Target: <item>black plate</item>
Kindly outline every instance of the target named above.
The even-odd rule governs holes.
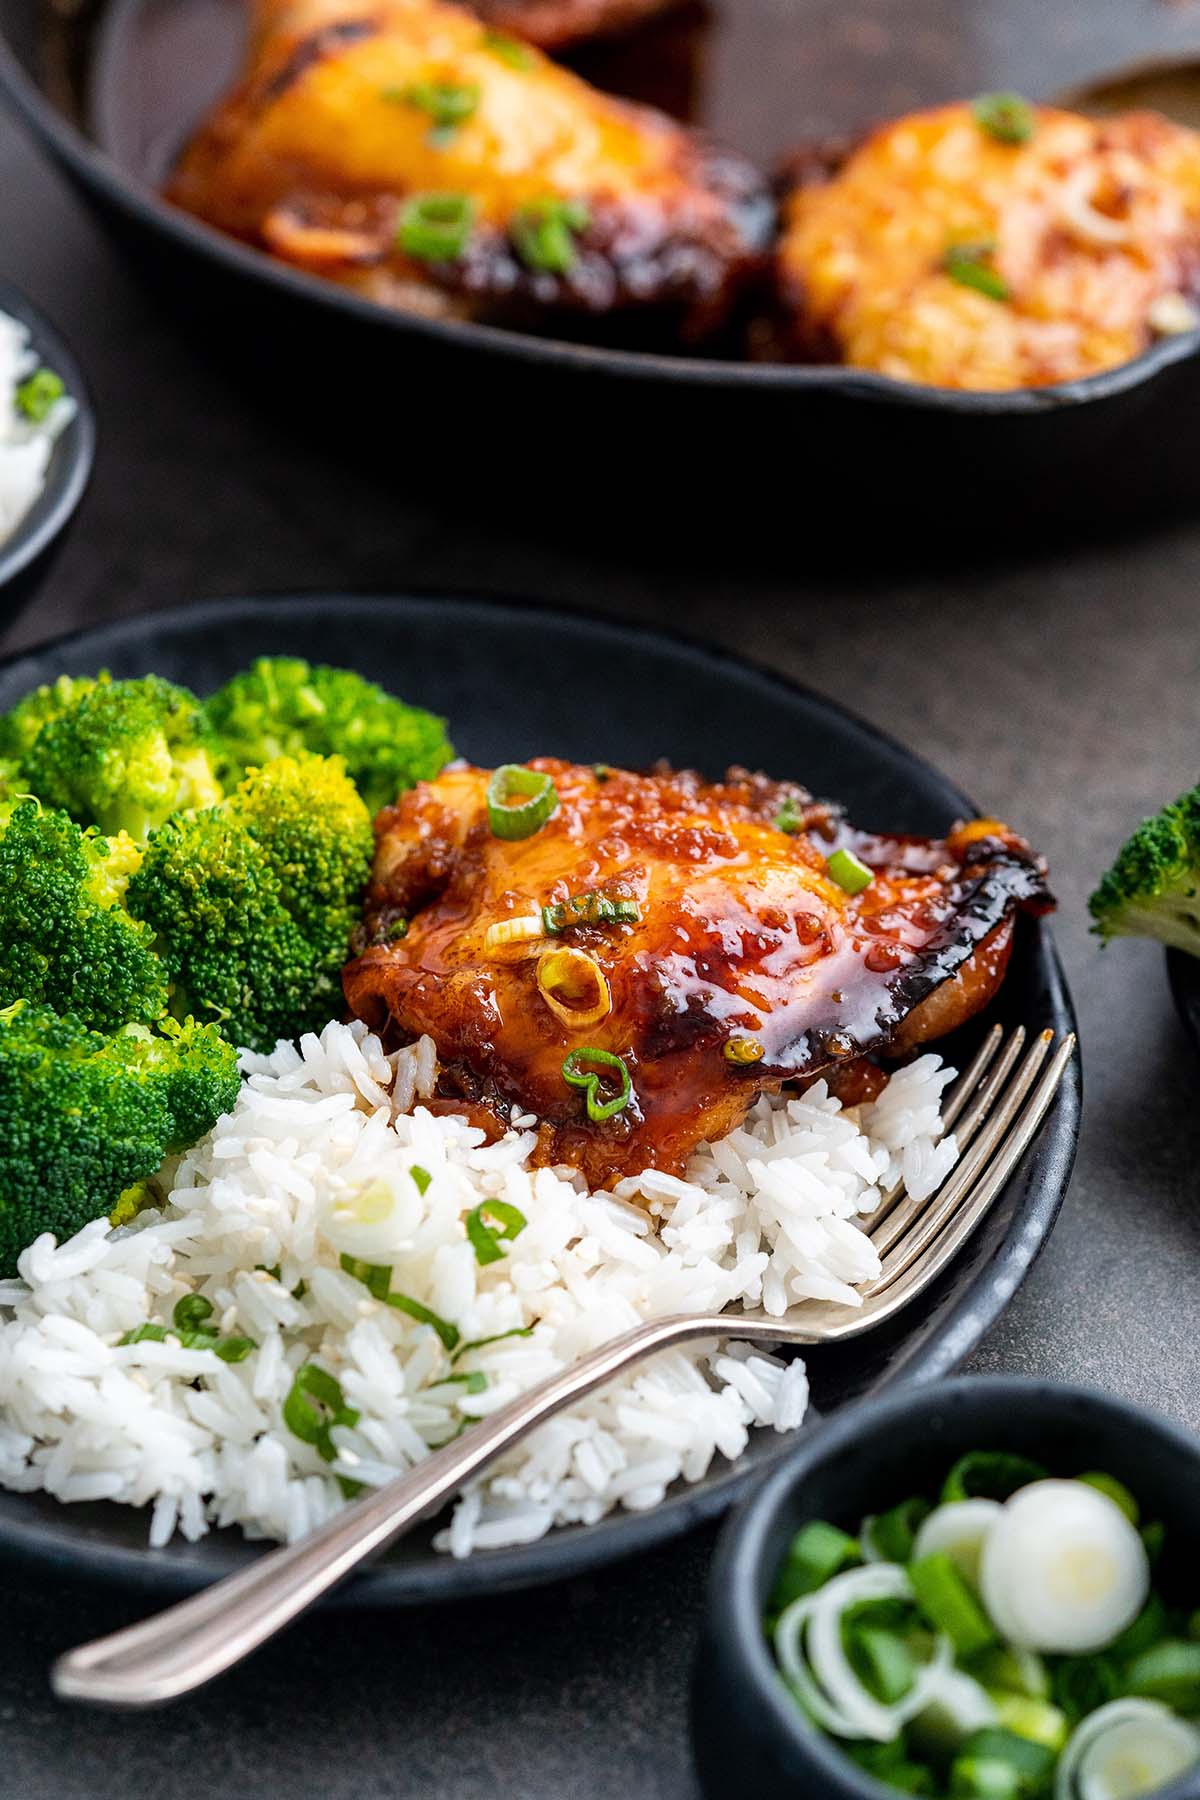
[[[398,314],[258,253],[164,204],[153,185],[204,105],[226,85],[245,11],[242,0],[95,0],[59,7],[42,0],[0,0],[0,86],[146,273],[164,279],[207,349],[253,360],[256,393],[272,373],[280,401],[293,397],[311,426],[326,393],[340,434],[357,391],[370,397],[353,415],[356,431],[396,417],[385,401],[390,386],[429,446],[454,457],[456,483],[475,479],[484,491],[533,479],[594,514],[595,475],[613,476],[608,447],[619,440],[622,482],[615,526],[645,492],[661,507],[664,468],[689,485],[708,538],[725,522],[744,553],[748,540],[738,503],[755,497],[754,541],[796,529],[799,503],[806,535],[846,541],[847,510],[869,492],[872,522],[932,547],[1002,525],[1005,540],[1075,519],[1092,524],[1200,498],[1200,362],[1195,335],[1168,340],[1126,367],[1051,389],[982,395],[925,388],[839,367],[788,367],[582,346],[481,325]],[[591,49],[582,64],[605,85],[674,106],[766,164],[799,141],[1012,78],[1011,61],[994,71],[977,49],[992,29],[991,0],[977,0],[977,21],[942,0],[913,0],[900,17],[887,0],[864,0],[849,24],[840,5],[739,0],[706,9],[696,0],[691,10],[617,45]],[[487,457],[463,465],[461,407],[444,404],[448,388],[471,395],[471,411],[522,427],[520,458]],[[304,381],[297,396],[297,368],[340,371],[335,381]],[[1027,46],[1022,52],[1031,87],[1045,78]],[[340,377],[346,367],[370,367],[365,388]],[[563,425],[569,425],[572,456],[561,456]]]
[[[663,755],[716,776],[732,761],[800,778],[818,793],[840,798],[862,824],[932,834],[977,809],[940,774],[831,702],[763,670],[682,640],[533,607],[453,599],[307,598],[214,603],[140,617],[61,640],[0,668],[0,709],[41,680],[105,667],[123,675],[154,671],[208,692],[257,654],[285,651],[359,668],[407,697],[448,716],[458,750],[484,765],[547,753],[642,766]],[[1081,1077],[1075,1063],[1034,1149],[969,1247],[906,1316],[857,1343],[810,1353],[814,1403],[823,1412],[896,1381],[928,1381],[945,1374],[972,1349],[1007,1304],[1053,1225],[1071,1170],[1078,1128]],[[391,1605],[514,1588],[594,1567],[675,1536],[724,1510],[755,1475],[785,1454],[789,1439],[763,1430],[735,1467],[719,1460],[703,1483],[677,1488],[655,1512],[611,1515],[595,1527],[565,1529],[534,1545],[485,1553],[458,1564],[431,1551],[429,1528],[407,1539],[339,1597]],[[62,1506],[44,1496],[0,1495],[0,1547],[66,1569],[168,1592],[182,1591],[235,1569],[256,1553],[231,1532],[153,1552],[144,1548],[147,1516],[117,1506]],[[998,1016],[1062,1032],[1074,1028],[1070,998],[1046,928],[1023,920]],[[954,1054],[966,1055],[978,1029],[966,1031]]]

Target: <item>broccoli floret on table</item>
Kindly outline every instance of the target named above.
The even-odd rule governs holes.
[[[151,927],[172,986],[171,1009],[216,1019],[229,1041],[254,1049],[271,1050],[278,1039],[320,1027],[343,1009],[340,978],[374,849],[370,818],[340,759],[306,755],[279,759],[249,774],[221,805],[177,817],[151,835],[144,860],[129,884],[129,909]]]
[[[138,841],[178,810],[217,803],[222,793],[210,754],[206,716],[197,698],[187,690],[155,676],[120,681],[103,675],[95,679],[54,684],[26,698],[0,724],[0,752],[18,765],[23,785],[48,805],[61,808],[78,821],[112,835],[124,831]]]
[[[1200,789],[1200,784],[1141,823],[1118,852],[1113,864],[1089,900],[1095,930],[1101,937],[1134,936],[1150,938],[1193,954],[1200,954]]]
[[[108,1035],[88,1029],[77,1017],[20,1001],[0,1012],[0,1144],[0,1275],[12,1275],[20,1252],[44,1231],[64,1240],[95,1218],[108,1215],[124,1191],[156,1172],[166,1154],[190,1144],[234,1104],[239,1087],[236,1053],[212,1025],[172,1024],[162,1033],[134,1025]]]
[[[229,781],[274,757],[302,752],[341,756],[372,814],[419,781],[434,777],[454,755],[441,718],[401,701],[352,671],[311,664],[295,657],[262,658],[229,682],[207,701],[208,716],[222,746],[221,771]]]
[[[0,804],[0,1007],[21,999],[76,1013],[87,1025],[110,1029],[129,1021],[151,1022],[167,1010],[167,973],[152,949],[152,932],[123,906],[126,888],[141,859],[141,851],[129,837],[108,838],[80,828],[63,812],[45,809],[32,799]]]

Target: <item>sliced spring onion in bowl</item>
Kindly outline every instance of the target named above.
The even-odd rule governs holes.
[[[929,1514],[917,1531],[911,1554],[920,1559],[938,1552],[948,1555],[971,1586],[978,1589],[983,1545],[990,1530],[1003,1511],[1000,1501],[978,1498],[942,1505]]]
[[[1136,1800],[1161,1788],[1200,1762],[1200,1732],[1159,1703],[1135,1698],[1116,1699],[1085,1718],[1076,1729],[1060,1759],[1056,1773],[1055,1800]]]
[[[981,1591],[985,1605],[1001,1636],[1010,1642],[1044,1652],[1077,1655],[1100,1650],[1135,1620],[1146,1601],[1150,1584],[1149,1564],[1144,1544],[1129,1519],[1110,1498],[1079,1481],[1044,1480],[1022,1489],[1010,1499],[986,1536],[980,1566]]]
[[[906,1721],[924,1709],[937,1683],[950,1666],[951,1648],[948,1640],[936,1638],[929,1662],[916,1667],[909,1692],[889,1705],[870,1692],[852,1664],[843,1641],[843,1620],[849,1609],[867,1601],[912,1599],[912,1586],[905,1571],[897,1565],[875,1564],[845,1571],[787,1608],[776,1626],[775,1643],[781,1667],[815,1721],[837,1737],[885,1743],[892,1740]]]

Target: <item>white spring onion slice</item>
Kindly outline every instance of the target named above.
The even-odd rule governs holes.
[[[1138,1532],[1115,1504],[1097,1489],[1077,1481],[1045,1480],[1026,1486],[1010,1498],[985,1538],[980,1565],[981,1592],[985,1606],[1001,1636],[1014,1644],[1048,1653],[1084,1654],[1102,1649],[1132,1622],[1146,1601],[1150,1583],[1149,1560]]]
[[[540,911],[495,922],[488,927],[484,939],[484,948],[490,950],[505,944],[542,937],[544,933]]]
[[[984,1542],[993,1525],[1004,1511],[1000,1502],[984,1498],[975,1498],[939,1506],[924,1520],[915,1537],[913,1552],[914,1560],[939,1552],[949,1555],[972,1586],[978,1589],[980,1563]]]
[[[571,946],[544,951],[537,962],[536,981],[542,1000],[566,1026],[576,1030],[592,1026],[606,1017],[612,1006],[609,984],[598,962],[586,952]]]
[[[1055,1800],[1132,1800],[1154,1792],[1200,1761],[1200,1733],[1161,1703],[1136,1698],[1116,1699],[1081,1720],[1061,1756],[1056,1773]]]
[[[775,1644],[781,1667],[817,1723],[830,1733],[841,1737],[886,1742],[896,1737],[902,1725],[926,1705],[932,1688],[950,1665],[953,1649],[948,1639],[938,1636],[930,1662],[919,1670],[908,1694],[891,1706],[880,1701],[866,1689],[849,1662],[842,1645],[841,1620],[846,1608],[861,1601],[913,1597],[907,1573],[897,1565],[879,1563],[847,1571],[786,1609],[776,1628]]]
[[[969,1675],[952,1666],[946,1666],[930,1684],[925,1703],[913,1720],[914,1741],[922,1747],[928,1746],[931,1753],[952,1756],[961,1744],[976,1731],[997,1724],[999,1715],[995,1704],[981,1684]]]

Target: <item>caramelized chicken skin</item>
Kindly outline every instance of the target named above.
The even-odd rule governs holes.
[[[837,361],[912,381],[959,389],[996,390],[1041,386],[1087,376],[1137,357],[1161,334],[1200,326],[1200,133],[1147,112],[1097,121],[1041,106],[1021,113],[1015,142],[989,128],[987,104],[949,106],[900,119],[875,131],[831,170],[810,154],[796,159],[775,265],[785,314],[782,352],[808,361]]]
[[[711,149],[664,116],[602,95],[525,44],[497,35],[472,14],[442,0],[259,0],[250,72],[188,146],[167,192],[177,205],[295,265],[397,308],[589,335],[617,335],[629,320],[687,339],[703,338],[723,323],[742,284],[759,265],[772,213],[763,180],[739,159]]]
[[[641,775],[539,759],[528,766],[551,776],[560,801],[553,817],[532,835],[513,842],[492,835],[486,806],[487,770],[454,766],[382,813],[359,953],[343,976],[353,1013],[400,1042],[427,1032],[439,1046],[442,1091],[504,1118],[527,1110],[543,1121],[542,1157],[579,1166],[597,1186],[650,1165],[678,1172],[697,1143],[733,1129],[760,1089],[851,1066],[866,1053],[944,1033],[989,1002],[1004,974],[1016,909],[1047,907],[1043,870],[1020,839],[992,820],[962,825],[943,842],[862,835],[796,787],[733,770],[720,785],[670,770]],[[621,1058],[632,1079],[632,1096],[624,1110],[599,1124],[589,1121],[582,1092],[564,1080],[563,1059],[585,1045]],[[542,936],[540,908],[595,894],[624,906],[621,920],[570,925],[557,936]],[[830,876],[828,856],[849,848],[874,874],[869,886],[853,897]],[[496,930],[506,921],[526,920],[527,937]]]

